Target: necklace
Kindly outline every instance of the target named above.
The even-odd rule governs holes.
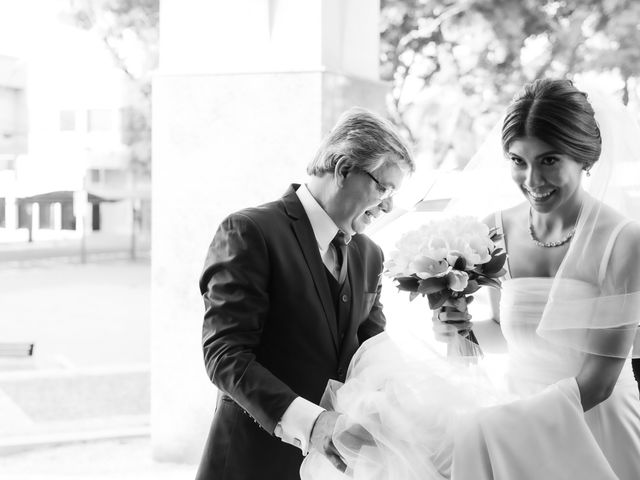
[[[541,242],[536,236],[533,228],[532,217],[532,210],[530,207],[528,220],[529,234],[531,239],[538,247],[549,248],[558,247],[570,241],[575,233],[575,227],[563,238],[557,241],[547,242]]]

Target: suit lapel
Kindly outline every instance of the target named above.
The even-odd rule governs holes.
[[[325,268],[321,258],[314,233],[306,213],[295,192],[299,185],[292,185],[285,195],[282,199],[285,209],[291,220],[291,226],[304,257],[314,283],[316,291],[320,299],[326,321],[331,333],[336,353],[339,348],[337,321],[333,301],[327,280],[326,279]]]

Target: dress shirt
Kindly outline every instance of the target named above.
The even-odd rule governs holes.
[[[297,397],[290,405],[276,426],[274,434],[283,441],[301,449],[304,456],[309,452],[309,444],[312,428],[320,413],[324,411],[323,408],[301,397]],[[296,193],[310,221],[320,254],[325,265],[332,274],[336,275],[337,255],[331,241],[339,230],[333,221],[309,191],[304,183],[298,189]]]
[[[296,192],[309,219],[315,236],[320,254],[324,264],[331,273],[337,278],[339,274],[337,270],[338,261],[337,252],[331,242],[338,232],[338,228],[333,221],[309,191],[306,185],[301,185]]]

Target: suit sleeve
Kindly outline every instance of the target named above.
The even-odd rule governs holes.
[[[269,275],[270,270],[268,248],[263,234],[253,220],[242,214],[235,214],[222,221],[209,248],[200,282],[200,289],[205,307],[203,327],[203,350],[206,369],[211,380],[219,389],[230,396],[267,431],[272,434],[277,422],[297,395],[291,389],[256,360],[256,353],[261,344],[261,338],[269,310]]]
[[[376,294],[370,311],[365,321],[360,326],[358,330],[358,339],[360,343],[378,334],[383,332],[386,326],[386,319],[383,310],[383,306],[380,300],[382,288],[381,277],[384,260],[384,256],[382,250],[378,247],[376,248],[377,258],[377,269],[378,274],[377,279]]]

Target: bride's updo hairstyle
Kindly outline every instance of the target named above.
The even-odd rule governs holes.
[[[568,155],[576,161],[582,164],[584,169],[588,171],[600,156],[602,142],[599,128],[594,117],[594,111],[585,93],[578,90],[569,79],[539,79],[526,85],[508,107],[502,130],[502,149],[506,154],[512,142],[525,137],[533,137],[550,145],[560,153]]]

